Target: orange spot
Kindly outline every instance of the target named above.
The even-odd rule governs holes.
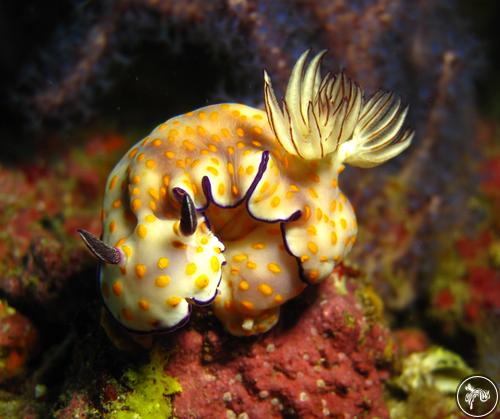
[[[154,160],[150,159],[146,161],[146,167],[150,169],[154,169],[156,166],[156,162]]]
[[[340,221],[341,226],[343,229],[347,229],[347,222],[345,218],[341,218]]]
[[[122,238],[120,239],[116,242],[114,247],[121,247],[126,240],[125,238]]]
[[[258,290],[265,296],[270,296],[273,292],[273,291],[272,287],[265,283],[263,283],[258,286]]]
[[[241,262],[247,259],[247,255],[245,254],[237,254],[239,255],[234,255],[232,259],[236,262]]]
[[[184,140],[182,143],[185,149],[189,151],[192,151],[196,149],[195,145],[190,141],[188,140]]]
[[[254,166],[250,165],[248,166],[247,166],[246,170],[246,174],[249,175],[251,175],[254,171]]]
[[[268,181],[264,181],[260,189],[260,192],[261,194],[265,192],[269,187],[269,183]]]
[[[225,191],[225,185],[221,182],[220,184],[219,182],[218,189],[218,194],[221,196],[223,196]]]
[[[109,225],[109,230],[112,234],[116,229],[116,223],[115,221],[111,221],[111,223]]]
[[[121,207],[122,203],[120,199],[118,199],[114,201],[112,205],[113,208],[117,209]]]
[[[161,275],[155,278],[155,286],[159,288],[163,288],[167,286],[170,282],[171,280],[169,276],[167,275]]]
[[[318,249],[317,245],[313,242],[308,242],[307,246],[310,252],[314,254],[316,254],[318,250]]]
[[[202,289],[209,285],[209,279],[207,275],[203,274],[202,273],[195,281],[195,285],[200,289]]]
[[[280,198],[278,196],[274,196],[272,200],[271,201],[271,206],[274,208],[278,207],[280,203]]]
[[[309,235],[313,236],[317,234],[316,226],[312,225],[308,227],[307,230],[306,230]]]
[[[140,279],[142,279],[145,275],[147,270],[145,265],[143,264],[138,264],[135,266],[135,270],[136,276]]]
[[[245,291],[249,289],[249,283],[245,280],[241,280],[239,283],[238,287],[241,291]]]
[[[280,273],[281,271],[281,269],[279,265],[275,263],[269,263],[268,266],[269,271],[273,273]]]
[[[172,296],[168,298],[167,297],[166,303],[172,307],[177,307],[175,306],[179,305],[182,300],[180,297],[176,296]]]
[[[219,174],[218,170],[214,167],[210,166],[207,166],[206,170],[213,174],[214,176],[218,176]]]
[[[113,293],[116,297],[120,297],[122,293],[123,289],[123,285],[121,281],[115,281],[112,286],[112,289]]]
[[[156,139],[152,142],[153,146],[158,147],[162,144],[162,143],[161,139]]]
[[[338,240],[336,232],[331,232],[331,243],[332,245],[336,245],[337,244],[337,240]]]
[[[315,189],[313,188],[309,188],[309,193],[312,198],[317,199],[318,197],[318,195]]]
[[[186,275],[193,275],[197,270],[197,266],[195,263],[191,262],[189,262],[186,266],[186,267],[185,271]]]
[[[254,269],[258,266],[257,265],[256,263],[252,261],[248,261],[247,264],[247,268],[250,269]]]
[[[237,136],[242,137],[246,134],[245,133],[243,129],[241,128],[237,128],[236,131]]]
[[[307,205],[305,205],[304,208],[304,220],[307,221],[308,221],[311,215],[311,210],[309,206]]]
[[[212,257],[210,260],[210,266],[213,272],[218,272],[220,266],[218,258],[216,256],[212,256]]]
[[[125,253],[128,258],[130,258],[132,254],[132,251],[130,247],[126,245],[123,245],[122,248],[123,252]]]
[[[140,299],[138,302],[138,307],[142,310],[144,311],[148,311],[150,307],[150,304],[148,300],[144,299]]]
[[[141,205],[141,200],[137,198],[132,200],[132,204],[131,204],[133,211],[138,211],[140,209]]]
[[[164,154],[167,158],[172,159],[175,157],[175,153],[174,153],[171,151],[166,151]]]
[[[265,248],[265,244],[263,243],[257,242],[259,243],[253,243],[251,247],[258,250],[263,249]]]
[[[255,305],[251,302],[246,300],[244,300],[240,302],[241,306],[245,309],[249,310],[253,310],[254,306]]]
[[[160,257],[158,260],[157,265],[159,269],[165,269],[169,264],[169,259],[165,257]]]
[[[274,298],[274,301],[279,304],[283,302],[284,300],[283,296],[281,294],[277,294]]]
[[[313,269],[308,274],[309,279],[314,282],[315,281],[319,278],[319,272],[317,270]]]
[[[115,186],[118,178],[117,175],[114,175],[111,180],[109,184],[109,190],[112,190]]]
[[[158,191],[153,188],[149,188],[148,191],[148,193],[153,199],[158,200],[159,198],[159,196]]]
[[[144,239],[146,237],[147,233],[147,229],[143,224],[139,224],[137,228],[137,234],[140,238]]]

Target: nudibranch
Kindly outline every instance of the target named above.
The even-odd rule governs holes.
[[[193,305],[212,305],[215,314],[231,334],[241,336],[262,333],[276,325],[281,305],[303,291],[307,284],[316,284],[330,275],[334,267],[349,251],[355,242],[357,227],[353,208],[339,188],[338,177],[346,164],[366,168],[378,165],[397,155],[409,146],[414,133],[402,127],[408,110],[391,93],[379,92],[366,99],[360,87],[343,74],[320,76],[320,62],[324,52],[317,55],[306,66],[307,51],[294,66],[282,105],[278,103],[268,75],[264,73],[265,111],[240,104],[231,103],[209,106],[173,118],[161,124],[126,153],[109,175],[103,206],[103,230],[101,239],[81,229],[80,234],[89,248],[101,261],[100,286],[104,303],[114,319],[131,332],[140,333],[174,330],[187,322]]]

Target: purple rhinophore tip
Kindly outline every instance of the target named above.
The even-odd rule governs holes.
[[[99,239],[91,233],[83,229],[79,229],[77,230],[88,249],[101,261],[110,264],[118,264],[122,261],[123,257],[121,251],[117,248],[112,247],[106,244]]]

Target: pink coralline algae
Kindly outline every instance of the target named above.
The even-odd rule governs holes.
[[[58,160],[54,161],[49,157],[53,150],[54,140],[47,139],[45,150],[35,162],[26,163],[20,167],[12,168],[0,163],[0,272],[0,289],[14,301],[33,302],[44,304],[58,296],[67,279],[80,272],[89,258],[76,239],[76,228],[83,225],[90,229],[95,228],[99,225],[99,213],[95,198],[101,193],[104,174],[113,160],[114,154],[124,143],[123,137],[115,135],[101,135],[90,139],[86,145],[67,149],[57,146]]]
[[[337,417],[388,417],[383,398],[383,380],[388,377],[387,361],[394,348],[387,330],[378,324],[369,324],[364,316],[355,295],[355,286],[350,282],[343,289],[335,274],[316,289],[311,291],[303,301],[295,303],[301,314],[299,318],[292,318],[292,307],[279,326],[260,339],[234,339],[216,330],[200,331],[193,329],[180,332],[174,340],[175,348],[166,371],[170,375],[175,376],[182,387],[182,392],[174,398],[174,414],[180,418],[208,418],[237,417],[246,413],[250,418],[262,418],[299,417],[309,418],[330,416]]]
[[[38,336],[37,331],[29,319],[8,305],[7,302],[0,300],[0,384],[23,373],[30,358],[37,350]]]

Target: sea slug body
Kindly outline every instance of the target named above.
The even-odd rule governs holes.
[[[100,285],[105,305],[113,317],[128,330],[139,333],[173,330],[187,322],[193,305],[212,304],[216,315],[231,334],[250,335],[267,331],[277,322],[281,305],[301,293],[308,284],[323,281],[354,245],[357,231],[356,220],[352,206],[339,188],[338,177],[346,163],[361,167],[373,167],[397,155],[409,146],[413,133],[402,128],[407,111],[393,94],[379,92],[366,101],[360,88],[343,74],[321,78],[319,68],[322,52],[314,57],[306,68],[307,51],[299,59],[293,70],[282,107],[278,105],[269,77],[265,74],[265,111],[239,104],[212,105],[171,119],[155,128],[149,135],[129,150],[109,175],[103,207],[103,228],[102,241],[84,230],[80,234],[92,252],[101,260]]]

